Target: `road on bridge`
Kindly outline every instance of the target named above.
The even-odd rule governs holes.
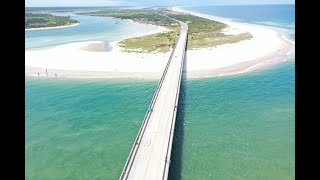
[[[176,113],[178,102],[181,78],[187,41],[188,27],[186,23],[180,22],[181,28],[181,32],[172,53],[166,68],[161,79],[158,87],[154,96],[153,103],[151,103],[152,111],[148,112],[138,134],[130,153],[122,173],[120,179],[153,180],[167,179],[169,168],[172,143],[176,117]]]

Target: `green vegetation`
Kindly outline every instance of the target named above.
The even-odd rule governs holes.
[[[236,35],[227,35],[221,32],[228,26],[226,24],[219,22],[188,14],[174,12],[167,9],[150,9],[120,10],[111,9],[107,10],[87,13],[81,13],[82,15],[101,16],[111,17],[123,19],[129,19],[138,22],[167,27],[170,31],[168,32],[127,39],[120,42],[120,47],[122,47],[128,52],[168,52],[175,43],[177,39],[180,29],[179,23],[176,21],[180,21],[188,23],[189,30],[188,41],[188,49],[211,47],[228,43],[234,43],[252,38],[251,33],[244,33]]]
[[[227,25],[223,23],[188,14],[173,14],[167,13],[167,17],[168,16],[177,20],[188,23],[189,30],[188,39],[188,49],[202,48],[207,47],[211,47],[228,43],[235,43],[239,42],[243,40],[251,39],[252,35],[249,33],[243,33],[235,35],[226,35],[220,31],[227,27]]]
[[[70,16],[54,16],[49,14],[33,13],[25,13],[25,28],[27,29],[32,28],[51,27],[62,26],[67,25],[71,25],[79,22],[76,20],[71,19]]]
[[[162,52],[166,52],[170,51],[170,49],[175,43],[177,35],[178,35],[176,31],[169,31],[169,32],[153,34],[140,37],[132,38],[124,40],[119,43],[120,47],[124,48],[126,52],[148,52],[148,53],[157,51]]]
[[[190,34],[204,34],[218,32],[227,27],[227,25],[223,23],[216,21],[211,20],[196,16],[195,16],[188,14],[173,14],[167,13],[166,15],[176,20],[188,23],[189,33]]]
[[[163,33],[160,33],[139,37],[127,39],[119,42],[120,47],[124,48],[126,52],[144,52],[148,53],[153,52],[168,52],[174,45],[177,39],[180,30],[180,26],[178,22],[166,16],[159,14],[157,10],[148,9],[130,10],[119,10],[111,9],[102,11],[86,13],[81,13],[81,15],[102,16],[107,17],[111,17],[123,19],[129,19],[137,22],[167,27],[166,28],[171,31]]]
[[[166,26],[179,25],[177,22],[165,16],[161,15],[157,13],[158,11],[150,9],[127,10],[119,10],[111,9],[109,10],[100,11],[94,12],[84,13],[80,13],[80,15],[100,16],[111,17],[123,19],[129,19],[138,22],[156,25],[162,26]]]
[[[207,47],[213,47],[219,45],[230,43],[235,43],[239,42],[243,40],[251,39],[252,37],[252,35],[251,34],[247,32],[248,33],[243,33],[235,35],[220,35],[205,37],[190,35],[189,34],[188,41],[188,49],[202,48]]]
[[[75,12],[72,10],[49,10],[49,12]]]

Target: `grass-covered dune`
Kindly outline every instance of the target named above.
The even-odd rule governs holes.
[[[127,39],[120,42],[120,47],[122,47],[129,52],[148,52],[148,53],[157,51],[160,52],[168,52],[172,48],[176,41],[180,30],[178,21],[187,22],[189,27],[188,45],[188,49],[202,48],[211,47],[228,43],[234,43],[252,38],[251,33],[245,33],[234,35],[227,35],[221,32],[229,26],[221,22],[215,21],[200,17],[188,14],[174,12],[168,9],[136,9],[132,10],[128,9],[124,10],[117,10],[112,9],[108,10],[86,13],[82,13],[82,15],[101,16],[111,17],[123,19],[129,19],[138,22],[156,25],[165,27],[171,31],[168,32]]]
[[[223,23],[188,14],[172,14],[168,13],[167,15],[170,17],[175,19],[181,21],[188,23],[189,30],[188,41],[188,48],[190,49],[207,47],[211,47],[223,44],[230,43],[235,43],[244,40],[252,38],[252,35],[249,33],[243,33],[235,35],[227,35],[220,32],[224,29],[227,28],[227,25]]]
[[[112,9],[108,10],[86,13],[79,13],[82,15],[98,16],[111,17],[123,19],[128,19],[132,20],[136,22],[151,24],[166,27],[170,32],[160,33],[139,37],[127,39],[119,42],[120,47],[123,47],[125,51],[130,52],[148,52],[146,53],[155,52],[168,52],[172,48],[176,41],[180,30],[180,26],[178,22],[170,18],[159,13],[159,11],[150,9],[120,10]]]
[[[127,39],[124,40],[119,42],[119,46],[125,49],[126,52],[149,52],[147,53],[159,51],[160,52],[166,52],[170,51],[170,49],[175,43],[178,35],[177,31],[168,31],[170,32],[151,34],[153,35],[148,35],[140,37],[133,38]]]
[[[71,25],[76,23],[80,23],[76,20],[72,19],[68,16],[54,16],[49,14],[33,13],[25,13],[25,27],[26,29],[33,28],[52,27],[60,26]]]
[[[98,16],[113,17],[123,19],[130,19],[134,21],[144,23],[157,25],[162,26],[167,26],[178,25],[178,23],[168,17],[158,14],[158,10],[146,9],[131,9],[133,10],[127,9],[108,9],[110,10],[105,10],[101,11],[84,13],[79,13],[82,15]]]

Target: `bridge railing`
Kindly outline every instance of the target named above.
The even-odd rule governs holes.
[[[166,154],[165,161],[166,161],[165,164],[163,172],[163,178],[161,179],[167,179],[167,178],[169,171],[169,166],[170,164],[172,143],[174,130],[176,117],[177,111],[177,109],[176,108],[174,112],[173,110],[172,122],[171,120],[171,125],[168,142]],[[183,61],[182,59],[181,63],[178,82],[177,91],[175,98],[175,107],[178,107],[179,96],[180,90],[181,80],[182,72],[184,64],[184,59]],[[187,48],[188,38],[188,33],[186,36],[186,40],[185,49],[183,53],[183,60],[185,57],[185,56]]]
[[[138,148],[140,144],[140,140],[142,139],[144,130],[145,130],[146,126],[148,123],[148,121],[152,112],[153,111],[147,111],[147,112],[144,119],[142,124],[139,130],[133,145],[130,152],[123,170],[120,177],[120,180],[127,179],[129,172],[133,163],[134,158],[136,154]],[[167,71],[171,62],[173,54],[174,54],[177,45],[181,36],[181,33],[180,33],[174,46],[171,54],[168,61],[162,76],[160,80],[156,90],[154,94],[150,104],[149,107],[153,108],[158,96],[160,90],[164,79],[167,73]]]

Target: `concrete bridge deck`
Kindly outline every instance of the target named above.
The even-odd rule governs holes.
[[[172,143],[176,117],[182,72],[187,43],[188,27],[186,23],[180,22],[181,28],[181,32],[163,74],[150,105],[153,109],[152,111],[148,111],[142,124],[121,175],[120,179],[153,180],[167,179],[169,170],[170,159]]]

